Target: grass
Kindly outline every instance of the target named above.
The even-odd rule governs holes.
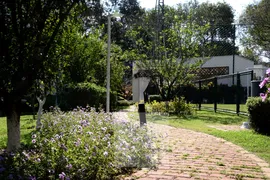
[[[21,136],[21,142],[25,144],[27,144],[31,142],[31,133],[34,129],[35,131],[35,122],[32,115],[23,115],[25,116],[21,116]],[[6,117],[0,117],[0,149],[6,148],[7,136],[7,132]]]
[[[218,109],[226,110],[235,111],[236,113],[236,104],[217,104],[217,109],[220,110]],[[247,109],[246,105],[244,104],[240,104],[240,112],[248,112]],[[203,104],[201,105],[203,109],[203,107],[211,108],[214,108],[214,104]]]
[[[196,131],[202,132],[222,138],[233,143],[242,147],[250,152],[255,154],[270,164],[270,137],[258,134],[250,130],[248,131],[225,131],[219,130],[208,126],[213,125],[236,125],[240,126],[243,122],[248,121],[248,116],[239,116],[230,114],[222,113],[214,113],[211,111],[205,111],[201,110],[203,111],[198,111],[194,117],[183,118],[175,116],[164,116],[149,114],[147,116],[147,121],[150,121],[156,123],[164,124],[180,128],[190,129]]]

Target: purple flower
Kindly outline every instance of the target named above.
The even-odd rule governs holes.
[[[13,174],[9,174],[8,179],[13,179]]]
[[[65,166],[69,169],[73,168],[72,167],[72,166],[73,165],[69,164]]]
[[[63,171],[60,175],[59,173],[59,179],[64,180],[66,175]]]
[[[4,167],[0,167],[0,173],[6,170],[5,169]]]
[[[81,139],[79,137],[78,139],[75,143],[74,141],[75,146],[79,146],[81,143]]]
[[[270,75],[270,69],[269,67],[266,71],[266,73],[269,77]]]
[[[65,150],[66,151],[67,151],[67,147],[63,144],[61,144],[61,148]]]
[[[260,88],[264,87],[265,85],[269,80],[268,76],[267,78],[264,78],[264,79],[259,85]]]
[[[88,135],[92,135],[93,133],[88,131],[87,133]]]
[[[267,97],[267,92],[266,94],[262,93],[260,93],[260,95],[262,99],[263,103]]]
[[[29,180],[36,180],[36,177],[35,176],[31,176],[30,175]]]
[[[36,143],[36,139],[33,139],[32,142],[34,145]]]

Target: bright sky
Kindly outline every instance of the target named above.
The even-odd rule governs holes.
[[[257,1],[258,0],[198,0],[199,3],[206,2],[208,2],[207,1],[211,3],[224,2],[222,1],[226,2],[232,6],[232,7],[235,11],[235,18],[237,19],[242,12],[245,8],[248,5],[253,3]],[[141,6],[148,9],[149,8],[154,8],[156,3],[156,0],[139,0]],[[173,6],[179,3],[185,3],[189,1],[190,0],[164,0],[164,4],[166,5]]]

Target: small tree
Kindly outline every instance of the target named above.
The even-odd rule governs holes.
[[[200,43],[208,26],[200,26],[192,21],[192,14],[190,14],[185,18],[179,15],[179,11],[175,8],[166,8],[165,22],[166,26],[160,33],[156,34],[154,28],[148,35],[148,37],[152,37],[152,41],[147,41],[147,38],[144,39],[141,35],[147,27],[138,27],[137,31],[130,32],[130,36],[132,36],[136,45],[136,49],[132,50],[136,52],[138,61],[136,63],[138,67],[147,71],[158,91],[164,100],[169,100],[175,97],[180,87],[190,82],[193,78],[196,71],[200,64],[200,60],[195,58],[199,56],[197,52],[201,44]],[[150,19],[150,22],[143,22],[146,26],[151,23],[151,11],[145,19]]]

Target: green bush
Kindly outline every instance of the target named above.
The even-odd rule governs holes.
[[[159,95],[149,95],[148,99],[149,97],[149,101],[150,103],[154,101],[161,102],[162,101],[162,97]]]
[[[261,134],[270,135],[270,110],[269,112],[270,106],[270,100],[268,99],[266,99],[263,103],[261,97],[251,97],[253,98],[248,98],[247,103],[246,103],[249,115],[250,126],[257,132]]]
[[[78,106],[82,107],[86,107],[87,105],[91,107],[95,107],[96,109],[101,108],[99,107],[105,108],[106,104],[106,88],[99,86],[93,83],[79,83],[75,86],[71,86],[67,88],[63,91],[57,95],[58,107],[62,110],[71,110],[78,107]],[[117,102],[117,95],[115,92],[111,92],[110,95],[110,104],[112,109],[116,108]],[[55,106],[55,96],[52,96],[48,97],[44,106],[44,109],[48,109],[51,106]]]
[[[166,111],[166,106],[165,102],[157,102],[155,99],[151,104],[152,112],[155,113],[159,113],[164,114]]]
[[[165,102],[160,102],[154,101],[150,103],[146,103],[145,108],[146,106],[146,112],[151,113],[171,114],[178,115],[178,116],[187,115],[193,115],[194,111],[191,105],[191,104],[185,102],[184,98],[182,96],[179,100],[179,98],[175,98],[173,101]]]
[[[0,179],[80,179],[84,180],[93,179],[99,180],[108,179],[112,179],[119,174],[128,172],[134,168],[141,168],[145,167],[150,168],[156,165],[157,157],[157,148],[154,140],[155,138],[147,128],[147,126],[140,127],[138,122],[127,121],[122,119],[113,119],[111,115],[103,112],[98,113],[92,109],[77,109],[71,112],[64,113],[58,110],[44,114],[42,118],[42,126],[41,130],[32,134],[32,143],[29,148],[24,147],[16,153],[7,154],[0,154]]]
[[[169,112],[170,114],[174,114],[179,116],[184,115],[192,115],[194,111],[191,105],[191,104],[185,102],[184,97],[179,98],[181,99],[177,98],[173,99],[175,100],[169,102]]]

